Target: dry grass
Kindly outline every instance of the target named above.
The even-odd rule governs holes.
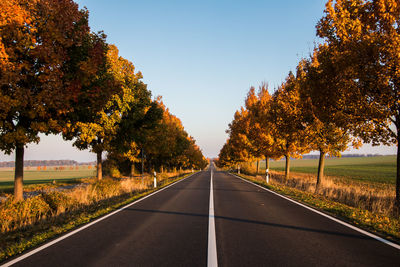
[[[57,217],[68,216],[69,212],[88,209],[100,202],[120,196],[143,192],[153,187],[153,177],[145,176],[143,181],[141,177],[127,178],[105,178],[99,182],[94,179],[84,179],[81,185],[69,190],[55,191],[53,187],[44,188],[41,186],[42,193],[36,196],[32,197],[20,202],[14,203],[12,196],[8,196],[8,199],[0,204],[0,230],[3,235],[8,232],[19,231],[32,225],[57,219]],[[162,185],[169,178],[178,176],[181,173],[170,173],[158,175],[158,185]]]
[[[274,185],[282,185],[297,189],[308,193],[318,194],[328,199],[342,203],[352,207],[358,208],[370,211],[374,213],[380,213],[390,216],[394,214],[395,194],[395,186],[388,184],[380,184],[356,181],[353,181],[337,177],[325,177],[318,192],[319,193],[315,193],[316,183],[316,175],[301,173],[291,173],[290,178],[286,181],[283,172],[273,171],[270,172],[271,176],[270,183]],[[255,175],[256,171],[254,167],[250,165],[242,166],[242,172],[252,175]],[[266,178],[260,175],[256,177],[260,180],[264,180]]]

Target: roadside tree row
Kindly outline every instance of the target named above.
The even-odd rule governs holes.
[[[104,152],[119,154],[133,162],[137,161],[138,151],[143,150],[146,145],[155,149],[158,146],[149,144],[148,134],[166,123],[163,114],[165,108],[156,100],[152,100],[151,93],[142,81],[142,74],[136,71],[133,64],[120,56],[116,46],[107,44],[105,34],[101,32],[95,33],[91,32],[88,23],[88,10],[80,10],[73,0],[6,0],[0,2],[0,149],[8,154],[15,152],[15,173],[14,194],[16,202],[23,199],[23,163],[25,147],[30,143],[40,141],[39,134],[62,134],[65,139],[74,141],[74,145],[80,149],[89,149],[97,154],[97,178],[102,179],[102,156]],[[191,138],[185,148],[185,155],[196,154],[199,160],[191,159],[190,164],[176,159],[175,166],[187,167],[192,165],[199,168],[204,165],[205,159]],[[171,145],[164,148],[170,151],[170,157],[183,155],[175,151],[179,147]],[[148,155],[147,161],[162,160],[155,151],[154,158]],[[164,133],[168,136],[170,128],[166,128]],[[173,160],[168,157],[168,164]]]
[[[222,166],[233,166],[241,162],[265,158],[268,166],[268,159],[286,157],[285,178],[289,178],[290,158],[295,158],[311,151],[319,151],[320,155],[316,187],[317,192],[323,178],[324,160],[326,155],[337,156],[350,146],[359,147],[362,143],[383,144],[387,145],[396,144],[398,148],[400,125],[400,7],[397,0],[334,0],[326,3],[325,14],[317,25],[317,36],[323,40],[308,58],[303,59],[299,62],[295,73],[290,72],[285,81],[270,95],[266,84],[261,85],[257,93],[253,87],[249,91],[244,108],[237,112],[228,130],[229,138],[220,153],[218,163]],[[397,156],[396,205],[400,209],[400,155],[398,151]]]

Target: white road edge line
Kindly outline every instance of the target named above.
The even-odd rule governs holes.
[[[215,227],[214,204],[213,193],[213,172],[211,169],[210,189],[209,210],[209,217],[208,238],[208,245],[207,266],[210,267],[216,267],[218,266],[217,255],[216,238]]]
[[[260,188],[276,195],[300,206],[316,213],[327,218],[345,226],[354,230],[370,237],[385,244],[393,247],[400,250],[400,245],[394,243],[390,241],[373,234],[367,231],[361,229],[357,227],[345,222],[326,214],[310,207],[294,200],[284,196],[280,194],[261,186],[242,178],[236,175],[229,173],[230,174],[235,177]]]
[[[169,185],[148,195],[137,200],[118,209],[104,216],[89,223],[58,238],[39,247],[16,258],[12,260],[1,265],[0,266],[1,267],[7,267],[12,265],[26,258],[31,256],[36,253],[61,241],[97,223],[133,205],[160,192],[176,184],[189,178],[198,173],[194,173],[185,178],[184,178]]]

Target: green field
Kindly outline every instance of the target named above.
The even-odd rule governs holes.
[[[54,180],[58,182],[69,183],[73,183],[77,179],[92,177],[95,175],[95,170],[81,167],[77,170],[71,170],[67,168],[64,170],[54,170],[52,167],[48,170],[41,170],[39,171],[31,167],[31,170],[24,170],[24,185],[36,184],[45,183],[49,183]],[[13,187],[14,172],[11,168],[3,169],[0,168],[0,191],[10,191]]]
[[[395,184],[396,172],[396,156],[377,156],[375,157],[366,157],[344,158],[327,158],[325,162],[325,174],[329,176],[343,177],[350,178],[362,181]],[[316,174],[318,167],[318,159],[292,159],[290,171],[294,172]],[[270,160],[270,169],[277,171],[284,171],[285,167],[285,160],[274,161]],[[261,162],[261,168],[265,170],[265,162]]]

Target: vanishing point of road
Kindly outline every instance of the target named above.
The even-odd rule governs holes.
[[[110,216],[104,217],[69,234],[44,245],[4,264],[6,265],[21,266],[183,266],[378,266],[400,266],[400,246],[387,244],[320,214],[310,209],[227,173],[218,171],[211,165],[210,169],[195,174],[128,206]]]

